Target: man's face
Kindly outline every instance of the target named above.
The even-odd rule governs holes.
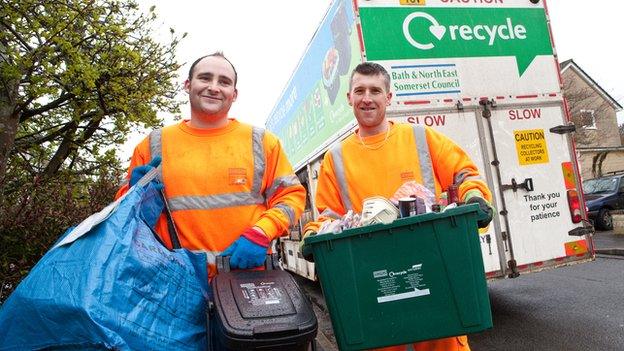
[[[194,68],[192,78],[186,81],[184,85],[185,90],[189,95],[192,117],[200,118],[209,122],[213,122],[226,119],[232,103],[236,100],[237,94],[237,90],[234,85],[235,74],[231,64],[221,57],[210,56],[201,60]]]
[[[382,131],[385,126],[385,116],[386,108],[390,103],[392,96],[391,92],[386,91],[386,83],[383,75],[363,75],[355,72],[352,79],[351,89],[347,95],[350,104],[353,108],[354,114],[362,131],[370,135]]]

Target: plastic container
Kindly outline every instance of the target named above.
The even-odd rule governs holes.
[[[290,274],[278,268],[276,256],[268,256],[264,271],[230,271],[228,261],[222,261],[220,256],[217,264],[218,274],[211,283],[214,300],[208,319],[212,350],[308,350],[313,344],[317,331],[317,320],[309,301],[300,289]]]
[[[357,350],[404,344],[426,340],[478,332],[492,327],[491,313],[477,229],[478,205],[466,205],[440,213],[429,213],[397,220],[389,225],[379,224],[347,230],[339,234],[311,236],[305,239],[313,251],[317,272],[331,318],[337,342],[341,350]]]

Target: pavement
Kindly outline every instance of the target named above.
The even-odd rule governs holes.
[[[624,229],[620,228],[616,228],[616,230],[606,231],[596,231],[593,237],[594,245],[596,254],[624,256]]]
[[[328,312],[325,306],[322,293],[319,284],[310,281],[299,276],[293,275],[308,297],[311,299],[314,311],[319,321],[319,331],[316,338],[316,350],[321,351],[338,351]],[[611,231],[596,231],[593,237],[595,251],[597,255],[619,256],[624,260],[624,227],[620,228],[616,227],[616,229]]]

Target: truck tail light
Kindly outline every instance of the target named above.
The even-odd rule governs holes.
[[[567,191],[568,203],[572,221],[574,223],[580,223],[582,220],[582,214],[580,201],[578,193],[575,189],[571,189]]]

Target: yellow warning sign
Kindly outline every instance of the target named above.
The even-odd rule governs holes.
[[[425,0],[400,0],[400,5],[425,5]]]
[[[548,151],[545,136],[544,129],[536,129],[534,130],[524,130],[514,131],[514,135],[516,148],[520,165],[525,165],[545,163],[549,163]]]

